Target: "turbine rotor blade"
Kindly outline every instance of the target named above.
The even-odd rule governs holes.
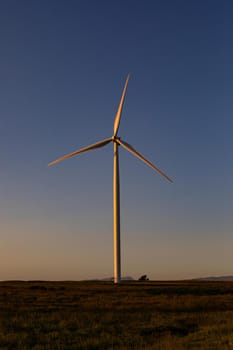
[[[103,140],[96,143],[80,149],[76,151],[63,156],[49,163],[48,166],[54,165],[55,164],[64,160],[72,157],[78,154],[92,150],[98,148],[102,147],[106,145],[112,141],[112,138],[108,138],[108,139]]]
[[[122,110],[123,109],[124,101],[126,93],[126,91],[129,79],[129,75],[128,75],[126,80],[122,94],[118,108],[115,118],[114,123],[114,136],[116,136],[117,135],[120,123]]]
[[[137,151],[129,144],[125,142],[120,139],[117,138],[116,142],[124,148],[129,152],[144,162],[154,170],[157,172],[167,180],[172,183],[174,182],[161,170],[148,160]]]

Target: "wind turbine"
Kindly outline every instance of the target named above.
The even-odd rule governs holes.
[[[128,83],[129,79],[129,74],[126,80],[120,101],[117,112],[115,118],[113,130],[113,136],[109,138],[100,141],[63,156],[53,161],[48,164],[50,166],[79,154],[102,147],[106,145],[112,141],[114,146],[113,167],[113,223],[114,245],[114,283],[121,283],[121,262],[120,239],[120,195],[119,172],[119,164],[118,147],[121,146],[136,157],[143,161],[145,163],[171,183],[173,182],[165,173],[153,164],[137,151],[129,144],[118,137],[118,133],[121,117],[123,107]]]

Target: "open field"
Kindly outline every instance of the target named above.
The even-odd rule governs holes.
[[[116,286],[109,282],[44,282],[40,281],[26,282],[9,281],[11,282],[0,282],[0,349],[40,350],[73,349],[120,349],[179,350],[187,349],[200,350],[204,349],[219,350],[233,349],[233,282],[144,282],[129,282]]]

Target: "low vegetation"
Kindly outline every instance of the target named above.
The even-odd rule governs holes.
[[[203,281],[181,282],[125,282],[120,285],[116,286],[109,282],[51,282],[35,281],[29,282],[12,281],[8,282],[0,282],[0,349],[43,350],[79,349],[84,350],[107,350],[111,349],[122,350],[128,349],[167,350],[227,350],[233,349],[233,282],[207,282]]]

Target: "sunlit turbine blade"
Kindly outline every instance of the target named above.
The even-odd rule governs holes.
[[[129,75],[128,75],[126,80],[124,88],[122,94],[120,102],[118,108],[115,118],[114,125],[114,136],[116,136],[119,128],[123,106],[126,93],[126,91],[129,79]]]
[[[162,176],[170,182],[173,183],[173,181],[162,171],[148,160],[138,152],[129,144],[125,142],[120,139],[117,139],[117,142],[124,148],[138,158],[144,162],[149,166],[156,171]]]
[[[76,151],[63,156],[49,163],[48,166],[50,166],[62,161],[69,158],[81,153],[88,151],[105,146],[106,145],[113,140],[111,139],[113,138],[110,138],[103,140],[96,143],[80,149]]]

